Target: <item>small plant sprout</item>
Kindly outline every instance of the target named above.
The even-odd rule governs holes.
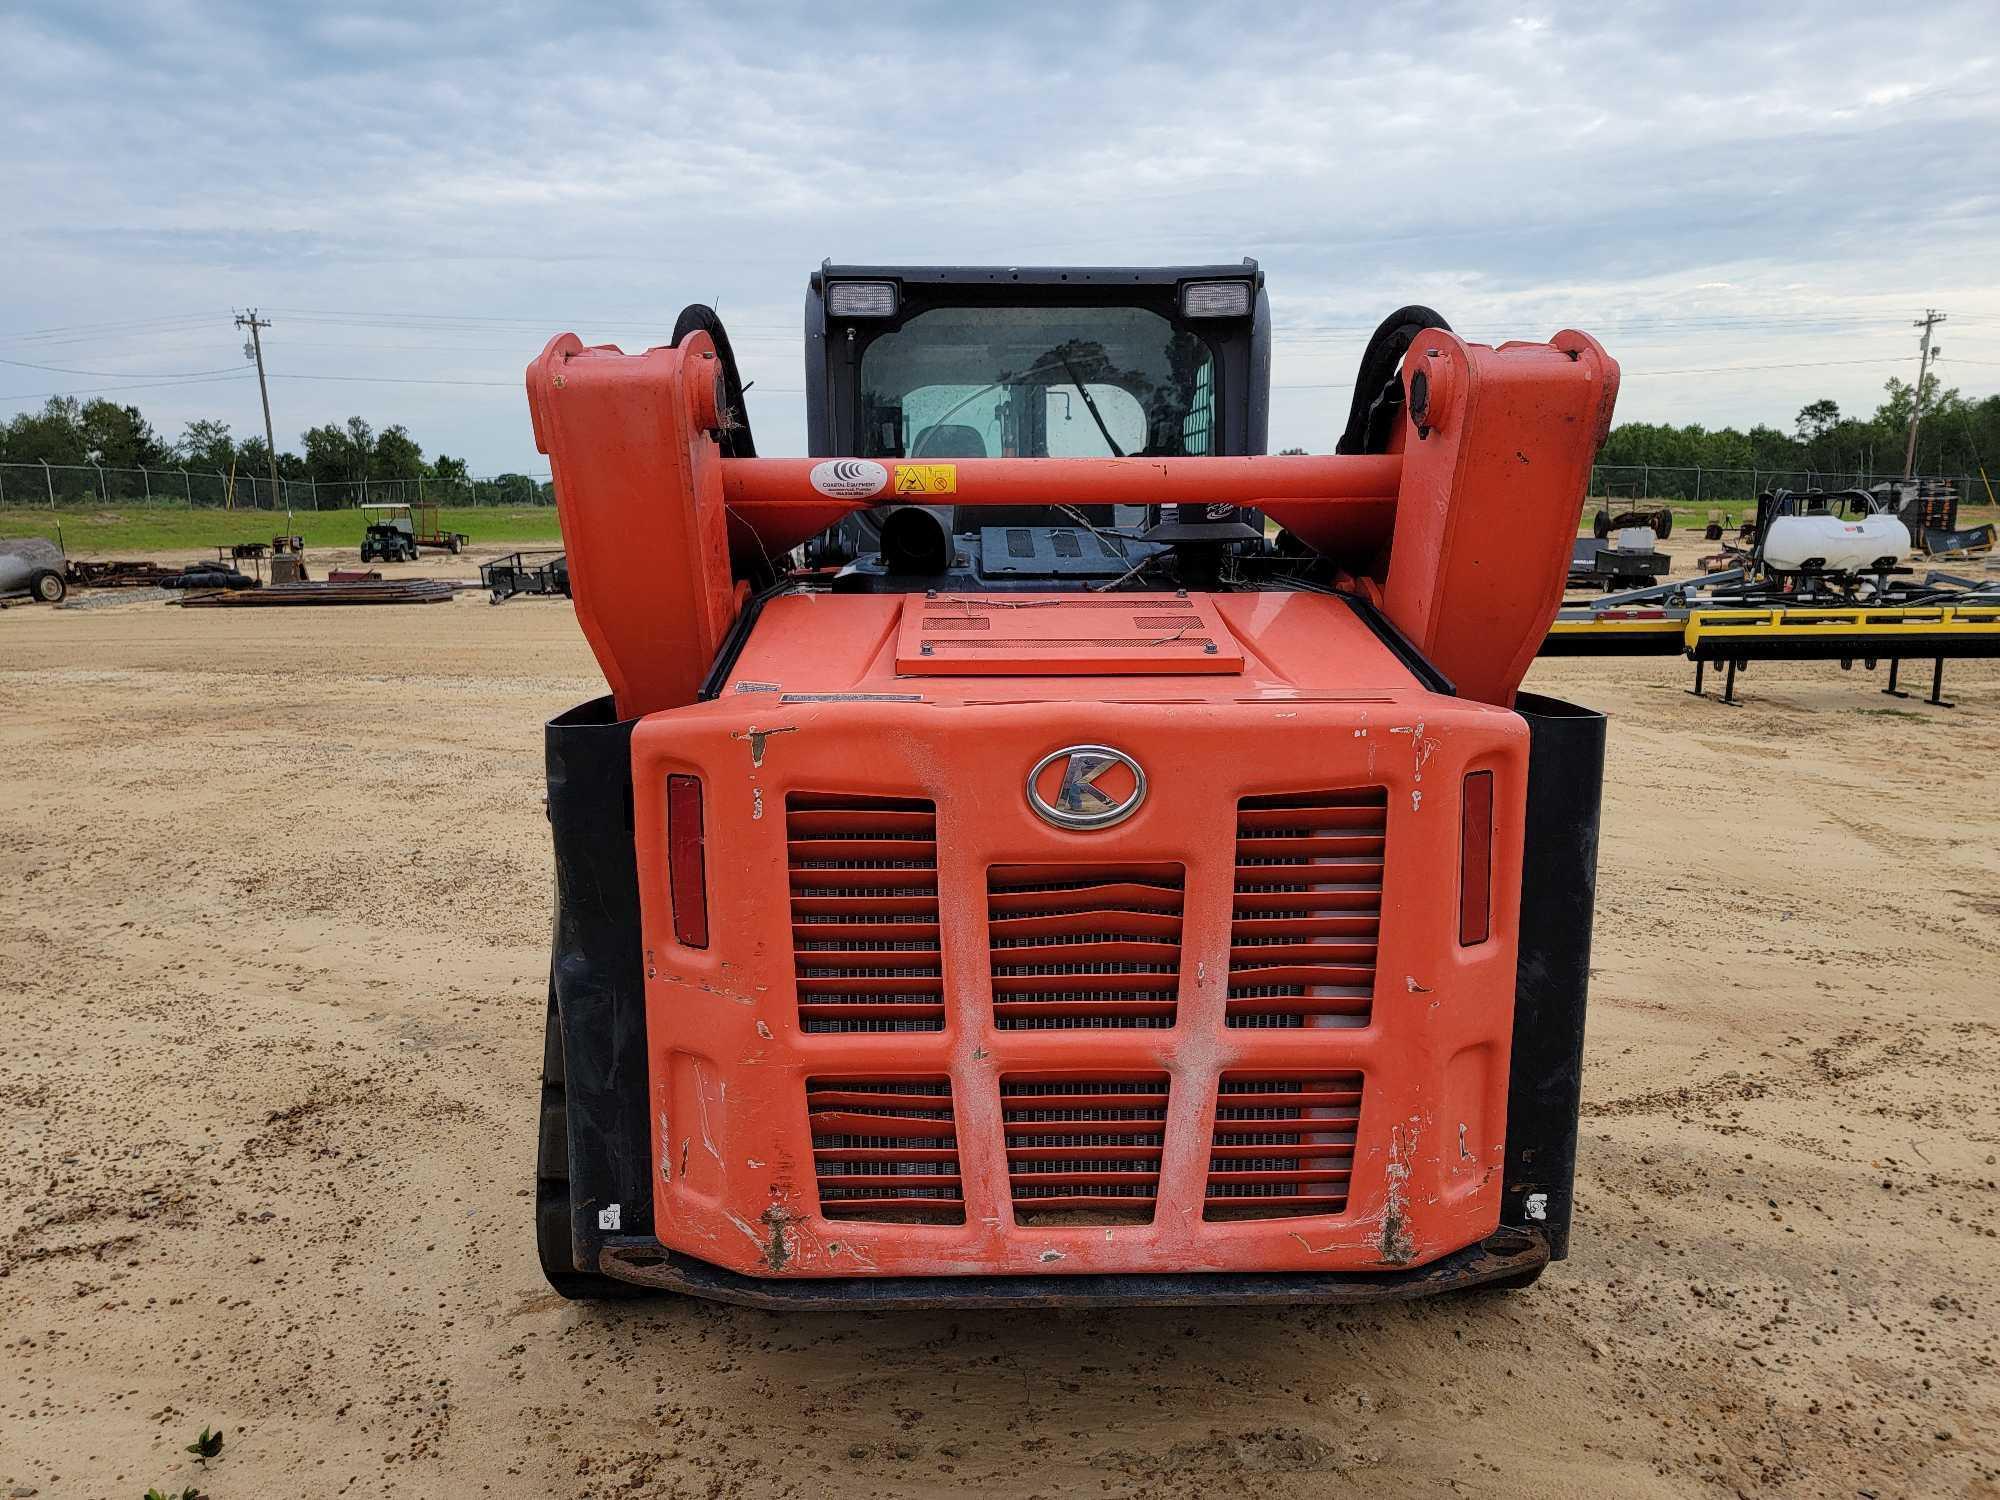
[[[224,1435],[221,1429],[211,1430],[205,1425],[198,1438],[186,1447],[186,1451],[192,1455],[205,1466],[207,1461],[219,1455],[223,1447]]]

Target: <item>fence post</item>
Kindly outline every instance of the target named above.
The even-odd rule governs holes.
[[[101,464],[92,459],[92,467],[96,470],[99,481],[101,503],[108,505],[108,492],[106,488],[104,474]]]
[[[150,505],[151,498],[150,493],[150,471],[141,465],[142,482],[144,497],[143,503]]]
[[[1650,465],[1642,465],[1642,499],[1650,499]]]
[[[184,480],[184,496],[185,502],[192,510],[191,480],[184,465],[181,470]]]
[[[49,502],[52,512],[56,507],[56,501],[53,488],[52,471],[46,459],[40,460],[45,471],[45,480]]]

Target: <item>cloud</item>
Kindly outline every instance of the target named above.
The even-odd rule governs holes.
[[[2000,19],[1982,3],[1883,13],[1877,6],[1772,7],[1539,5],[1509,16],[1472,3],[1363,8],[1254,6],[956,7],[353,4],[322,8],[35,0],[0,17],[12,93],[0,332],[217,310],[215,324],[96,335],[52,362],[147,373],[235,351],[229,305],[270,308],[272,367],[292,373],[513,382],[548,331],[637,344],[662,336],[685,301],[717,299],[757,386],[752,413],[768,452],[801,448],[799,305],[806,273],[821,260],[1094,263],[1260,258],[1270,274],[1278,332],[1273,441],[1326,447],[1363,334],[1389,306],[1427,300],[1474,337],[1541,336],[1568,324],[1599,332],[1628,365],[1623,415],[1714,423],[1780,420],[1819,393],[1860,407],[1914,349],[1904,325],[1926,303],[1950,308],[1957,353],[2000,361],[2000,299],[1989,273],[2000,200],[1972,145],[2000,136]],[[279,392],[285,431],[358,410],[490,469],[535,463],[517,389],[296,382]],[[220,409],[216,392],[134,393],[164,426]],[[1645,373],[1750,362],[1811,366],[1734,378]],[[1880,355],[1881,370],[1832,362]]]

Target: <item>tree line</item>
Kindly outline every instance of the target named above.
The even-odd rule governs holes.
[[[1900,474],[1915,390],[1911,384],[1892,377],[1884,383],[1885,398],[1871,416],[1848,416],[1829,398],[1802,406],[1789,433],[1764,423],[1747,429],[1627,421],[1615,426],[1598,457],[1598,464],[1741,471]],[[190,422],[175,440],[160,436],[136,406],[55,396],[38,412],[22,412],[0,427],[0,463],[98,464],[108,469],[185,467],[258,479],[268,475],[266,443],[260,434],[237,440],[226,422],[206,418]],[[441,453],[429,458],[404,425],[394,424],[377,431],[359,416],[310,428],[300,435],[300,452],[280,451],[277,468],[281,479],[339,485],[423,479],[464,482],[469,476],[466,460]],[[1926,374],[1916,472],[1960,476],[1977,475],[1989,458],[2000,460],[2000,395],[1969,398]],[[493,482],[509,492],[532,484],[524,476],[502,475]]]
[[[75,397],[54,397],[40,411],[19,413],[0,427],[0,462],[60,466],[99,465],[108,470],[185,468],[252,481],[269,480],[268,447],[262,434],[236,439],[228,423],[212,419],[190,421],[178,437],[170,440],[157,432],[138,407],[100,399],[80,403]],[[377,431],[361,416],[309,428],[300,435],[300,451],[279,451],[276,464],[281,481],[342,485],[423,479],[463,483],[471,479],[466,460],[442,453],[429,458],[404,425],[394,424]],[[505,493],[535,487],[524,475],[499,475],[491,483]]]
[[[1762,423],[1741,432],[1735,428],[1629,422],[1615,426],[1597,459],[1600,465],[1678,466],[1716,470],[1811,471],[1832,475],[1869,473],[1887,477],[1901,475],[1915,393],[1912,383],[1893,378],[1885,381],[1885,398],[1871,416],[1849,416],[1831,398],[1813,401],[1800,408],[1790,433]],[[1972,400],[1955,388],[1942,389],[1936,374],[1926,374],[1915,471],[1920,474],[1976,477],[1984,463],[2000,458],[2000,394]]]

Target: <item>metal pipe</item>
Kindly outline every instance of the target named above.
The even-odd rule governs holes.
[[[1402,476],[1400,455],[1317,456],[1294,455],[1172,458],[970,459],[944,463],[887,463],[880,491],[858,496],[834,496],[816,486],[812,475],[823,463],[812,459],[750,458],[721,460],[724,498],[729,505],[771,508],[852,509],[899,502],[970,505],[1068,505],[1190,503],[1258,507],[1268,502],[1394,504]],[[949,489],[915,487],[938,470],[949,471]],[[910,471],[931,471],[902,479]]]

